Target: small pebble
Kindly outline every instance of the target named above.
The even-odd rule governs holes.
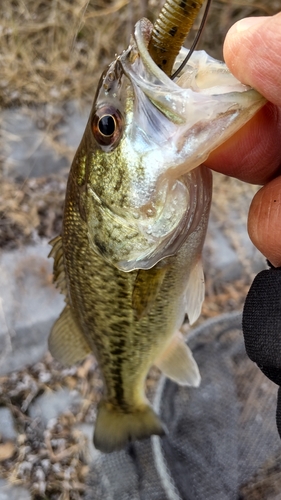
[[[22,487],[14,486],[10,485],[6,480],[0,479],[0,500],[31,500],[31,495],[28,490]]]
[[[13,419],[12,414],[9,408],[4,407],[0,407],[0,414],[1,432],[0,430],[1,436],[3,441],[12,441],[16,439],[17,435],[16,431],[15,431]]]
[[[67,389],[61,389],[55,392],[47,392],[38,398],[30,405],[29,410],[29,414],[32,419],[39,418],[46,426],[50,420],[56,418],[61,414],[67,411],[71,410],[71,406],[79,404],[82,400],[82,396],[76,391],[70,391]]]

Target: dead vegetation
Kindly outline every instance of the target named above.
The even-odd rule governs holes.
[[[79,427],[80,422],[94,423],[96,405],[99,398],[101,385],[100,378],[93,359],[87,359],[81,366],[68,369],[63,369],[52,360],[51,356],[47,355],[43,361],[26,370],[16,372],[9,376],[0,378],[0,404],[5,406],[11,410],[18,432],[17,442],[0,442],[0,476],[9,479],[10,484],[27,486],[34,499],[44,499],[79,500],[85,489],[85,479],[88,472],[88,446],[85,436]],[[32,419],[29,415],[30,405],[35,398],[43,393],[58,390],[61,386],[78,391],[83,395],[83,402],[57,418],[50,420],[46,429],[39,418]]]
[[[2,0],[0,10],[0,26],[1,48],[0,71],[1,76],[0,89],[0,104],[5,107],[25,104],[32,105],[75,99],[93,100],[96,84],[102,69],[113,59],[115,54],[121,52],[127,45],[135,23],[140,17],[145,16],[154,21],[164,0],[50,0]],[[223,39],[228,28],[239,18],[254,15],[272,15],[280,9],[280,0],[273,0],[266,2],[259,0],[214,0],[202,44],[214,56],[221,57]],[[199,24],[198,20],[190,37],[192,39]]]
[[[13,249],[23,244],[29,244],[36,243],[40,237],[44,237],[50,239],[61,231],[61,225],[66,179],[53,176],[46,181],[46,178],[34,179],[27,179],[24,183],[18,184],[2,178],[0,197],[0,247],[8,249]]]

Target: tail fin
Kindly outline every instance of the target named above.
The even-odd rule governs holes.
[[[134,412],[128,413],[123,412],[115,407],[111,404],[106,402],[101,402],[99,406],[94,435],[94,444],[97,449],[103,452],[108,453],[122,449],[127,444],[138,439],[142,439],[147,438],[154,434],[164,436],[165,432],[160,420],[149,405],[145,405],[140,409],[135,410]]]

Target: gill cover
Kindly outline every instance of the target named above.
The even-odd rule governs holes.
[[[122,198],[117,199],[110,176],[98,178],[105,184],[102,189],[97,184],[95,170],[88,185],[88,195],[91,200],[88,216],[89,238],[92,248],[106,260],[122,271],[131,271],[135,269],[149,269],[162,259],[177,252],[191,232],[195,230],[210,196],[211,184],[208,176],[204,176],[196,167],[203,163],[211,151],[223,142],[244,124],[266,102],[257,92],[242,84],[231,75],[224,64],[211,58],[203,51],[195,52],[178,78],[173,81],[154,63],[147,49],[153,26],[148,20],[143,19],[137,23],[129,47],[110,66],[106,74],[102,78],[95,105],[96,109],[115,107],[119,109],[125,123],[121,126],[117,118],[111,121],[102,115],[95,124],[107,136],[108,144],[98,144],[101,151],[92,162],[104,165],[117,175],[122,191]],[[186,49],[182,49],[176,60],[174,70],[180,65],[186,54]],[[119,126],[117,139],[112,147],[110,135],[115,133],[115,125]]]

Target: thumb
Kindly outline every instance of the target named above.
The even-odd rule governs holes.
[[[281,104],[281,13],[271,17],[252,17],[243,19],[231,27],[226,37],[224,47],[224,55],[225,61],[230,70],[240,81],[251,86],[257,90],[270,101],[280,107]]]
[[[252,201],[249,212],[248,221],[248,230],[250,238],[254,244],[268,259],[275,267],[281,267],[281,227],[280,223],[281,213],[281,177],[277,177],[263,187],[257,192]]]

